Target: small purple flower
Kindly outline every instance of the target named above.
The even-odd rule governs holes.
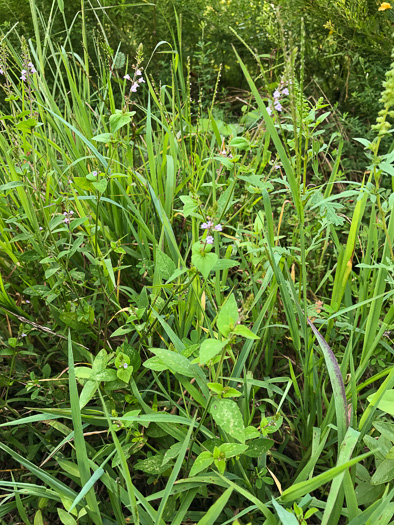
[[[69,213],[69,215],[73,215],[74,213],[74,212],[72,209]]]
[[[27,77],[26,76],[27,72],[26,70],[22,70],[21,73],[21,77],[19,78],[23,81],[26,81]]]
[[[131,91],[134,92],[136,92],[139,86],[140,85],[136,82],[134,82],[131,87]]]
[[[207,223],[204,223],[201,225],[201,229],[208,229],[208,227]]]
[[[138,80],[139,83],[145,83],[145,81],[143,77],[140,77]]]
[[[39,229],[41,232],[43,229],[43,227],[40,226]]]
[[[22,332],[21,337],[27,337],[27,334],[23,333]]]
[[[275,170],[276,170],[280,169],[280,165],[275,165],[273,166]]]
[[[220,224],[218,224],[213,228],[217,231],[222,231],[222,225]]]
[[[126,363],[124,363],[123,366],[126,370],[128,368],[128,364]]]
[[[62,214],[65,216],[67,216],[68,212],[66,211]]]
[[[92,174],[92,175],[97,176],[98,174],[98,172],[97,171],[93,171]]]
[[[288,88],[284,88],[282,91],[282,94],[286,96],[290,95],[289,94],[289,92]]]
[[[139,69],[138,70],[137,69],[135,73],[137,76],[141,76],[142,74],[141,70]]]
[[[30,301],[26,299],[25,302],[26,304],[30,304]]]
[[[129,74],[126,74],[123,78],[127,80],[130,80],[131,82],[131,78]]]
[[[269,114],[271,117],[272,113],[272,109],[269,107],[265,108],[267,109],[268,116]]]
[[[206,243],[209,244],[213,244],[214,240],[213,236],[210,236],[210,235],[206,237]]]
[[[279,99],[281,95],[280,91],[279,90],[275,90],[273,94],[273,96],[275,99]]]
[[[275,107],[275,109],[279,112],[281,112],[283,108],[282,109],[282,105],[278,102],[277,102],[274,107]]]
[[[3,75],[4,75],[4,72],[2,68],[0,66],[0,74]]]
[[[227,155],[227,154],[226,150],[224,150],[220,153],[225,156]]]
[[[63,222],[67,224],[68,223],[70,222],[68,218],[66,217]]]

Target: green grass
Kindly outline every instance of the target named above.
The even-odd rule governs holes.
[[[326,125],[332,117],[321,99],[312,104],[302,92],[303,74],[297,79],[298,57],[284,49],[283,84],[268,81],[266,70],[254,79],[234,49],[250,91],[240,116],[230,115],[227,123],[217,118],[215,101],[196,102],[190,98],[188,61],[178,52],[181,30],[179,19],[168,56],[172,71],[165,85],[159,85],[141,46],[133,62],[145,81],[134,95],[124,74],[134,74],[131,66],[116,69],[116,53],[107,48],[104,32],[97,41],[96,55],[79,57],[68,48],[71,28],[66,30],[62,49],[52,46],[49,23],[30,1],[37,44],[22,40],[19,51],[4,37],[1,115],[0,150],[0,268],[2,426],[0,523],[122,524],[247,523],[285,524],[300,523],[349,524],[390,523],[394,514],[393,498],[394,396],[392,330],[394,322],[392,240],[394,236],[391,151],[382,151],[381,139],[390,119],[392,70],[383,91],[382,114],[373,143],[361,139],[360,155],[365,155],[365,175],[343,172],[342,139]],[[290,91],[280,97],[283,110],[269,113],[274,89]],[[31,60],[38,70],[23,82],[18,76]],[[201,228],[210,221],[221,228]]]

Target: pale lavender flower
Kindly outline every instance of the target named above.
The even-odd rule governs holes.
[[[27,71],[26,70],[22,70],[21,72],[21,76],[20,78],[22,81],[26,81],[27,80],[26,73],[27,75]]]
[[[227,154],[226,150],[224,150],[220,153],[225,156],[227,155]]]
[[[145,83],[145,81],[143,77],[140,77],[138,80],[139,83]]]
[[[124,363],[123,366],[126,370],[128,368],[128,364],[126,363]]]
[[[74,212],[72,209],[69,213],[69,215],[73,215],[74,213]]]
[[[3,75],[4,75],[4,72],[2,68],[0,66],[0,74]]]
[[[26,304],[30,304],[30,301],[26,299],[25,302]]]
[[[289,94],[289,92],[288,88],[284,88],[282,91],[282,94],[286,96],[290,95]]]
[[[93,171],[92,174],[92,175],[97,176],[98,174],[98,172],[97,171]]]
[[[269,107],[265,108],[267,109],[267,112],[271,117],[272,113],[272,109]]]
[[[137,69],[135,73],[137,76],[141,76],[142,74],[141,70],[139,69],[138,70]]]
[[[27,334],[23,333],[22,332],[21,337],[27,337]]]
[[[277,102],[274,107],[275,107],[275,109],[279,112],[283,111],[281,110],[283,109],[281,104],[279,103],[281,102]]]
[[[39,229],[41,232],[43,229],[43,227],[40,226]]]
[[[65,216],[67,216],[68,212],[66,211],[62,214]]]
[[[214,224],[213,223],[213,222],[209,220],[207,224],[208,228],[212,228]]]
[[[131,87],[131,91],[134,92],[136,92],[139,86],[140,85],[136,82],[134,82]]]
[[[214,240],[213,236],[210,236],[210,235],[206,237],[206,243],[209,244],[213,244]]]
[[[201,229],[208,229],[208,227],[207,223],[204,223],[201,225]]]
[[[32,67],[30,71],[31,73],[32,74],[37,73],[36,69],[34,67],[33,68]]]
[[[274,165],[274,169],[276,170],[280,169],[280,165]]]
[[[68,218],[66,217],[63,222],[67,224],[68,223],[70,222]]]
[[[127,80],[130,80],[131,82],[131,78],[129,74],[126,74],[123,78]]]
[[[222,231],[222,225],[220,224],[218,224],[213,228],[217,231]]]
[[[275,99],[279,99],[281,95],[280,91],[279,90],[275,90],[273,94],[273,96]]]

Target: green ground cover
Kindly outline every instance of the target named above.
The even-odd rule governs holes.
[[[321,98],[308,93],[312,81],[307,16],[300,23],[297,45],[280,20],[267,12],[281,45],[272,64],[237,28],[231,30],[234,40],[225,50],[242,79],[237,96],[221,91],[221,69],[207,51],[204,26],[193,61],[182,46],[182,18],[171,14],[170,41],[160,42],[148,52],[139,44],[131,55],[112,45],[101,6],[93,31],[85,3],[72,26],[64,14],[68,7],[58,0],[47,13],[31,0],[28,18],[33,38],[19,37],[18,28],[3,27],[0,40],[0,347],[0,524],[172,524],[391,524],[394,514],[394,370],[393,363],[394,287],[394,206],[392,125],[394,114],[394,66],[383,56],[379,92],[369,117],[348,128],[341,107],[323,93],[330,90],[329,71]],[[384,21],[367,33],[372,49],[386,41]],[[391,17],[386,5],[374,15]],[[61,19],[63,32],[51,33]]]

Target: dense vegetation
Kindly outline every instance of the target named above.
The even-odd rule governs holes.
[[[394,64],[390,49],[393,17],[390,4],[364,0],[349,6],[341,0],[250,2],[244,0],[177,2],[175,7],[167,0],[133,5],[117,1],[98,4],[60,0],[22,3],[12,0],[0,3],[0,354],[0,488],[0,524],[127,524],[313,524],[388,525],[394,518],[394,368],[392,364],[394,313],[394,150],[392,138],[394,110]]]

